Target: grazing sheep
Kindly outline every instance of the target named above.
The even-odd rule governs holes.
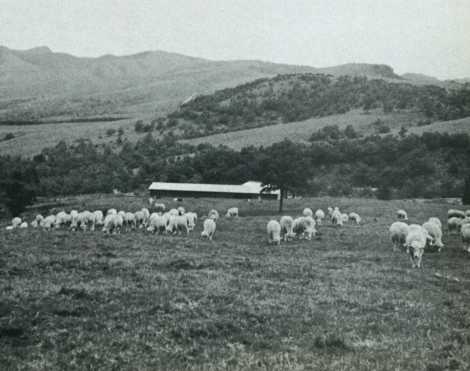
[[[66,226],[68,222],[69,218],[69,214],[68,214],[64,211],[59,211],[61,212],[57,213],[55,223],[55,228],[57,228],[57,229],[63,226]]]
[[[362,220],[359,214],[355,213],[356,212],[351,212],[349,215],[349,219],[353,222],[354,222],[359,225],[360,224]]]
[[[150,216],[150,213],[148,209],[146,208],[142,208],[142,210],[141,210],[144,216],[143,226],[145,226],[149,223],[148,222]]]
[[[135,214],[131,212],[126,212],[123,219],[124,221],[124,225],[126,226],[127,230],[135,230],[137,227],[137,223]]]
[[[168,213],[170,214],[168,215],[175,215],[173,216],[179,215],[179,214],[178,210],[173,208],[174,209],[170,209]]]
[[[189,232],[188,225],[188,220],[186,216],[184,215],[171,215],[169,219],[168,224],[166,228],[167,233],[171,233],[176,234],[180,232],[184,232],[187,236]]]
[[[5,229],[8,231],[10,231],[14,229],[15,228],[11,225],[8,226],[7,225]]]
[[[329,218],[331,219],[332,215],[334,211],[335,210],[331,207],[328,207],[327,209]]]
[[[94,219],[94,218],[93,214],[89,211],[83,211],[78,214],[77,221],[77,226],[78,226],[84,231],[86,231],[88,227],[88,225],[92,223]]]
[[[281,231],[281,235],[284,241],[288,241],[289,238],[293,238],[295,237],[295,233],[293,232],[294,220],[292,217],[288,216],[282,216],[280,220]]]
[[[123,220],[121,216],[116,213],[117,214],[109,214],[105,217],[104,221],[104,225],[102,231],[105,233],[120,233],[121,230],[123,225]]]
[[[281,226],[279,222],[275,220],[270,220],[267,224],[268,245],[269,244],[275,244],[280,245],[281,235]]]
[[[97,210],[93,212],[93,221],[91,229],[93,231],[95,230],[96,226],[102,226],[104,223],[104,216],[102,211],[101,210]]]
[[[408,220],[407,212],[405,210],[401,209],[398,209],[396,213],[397,219],[402,220]]]
[[[153,205],[153,209],[155,212],[159,212],[161,213],[165,212],[166,209],[165,204],[161,203],[156,203]]]
[[[42,220],[41,224],[44,229],[48,231],[52,229],[53,226],[55,226],[56,216],[54,215],[48,215],[47,217]]]
[[[28,224],[25,220],[24,222],[22,222],[19,226],[20,229],[23,229],[28,228]]]
[[[213,219],[216,221],[219,219],[219,214],[217,210],[213,209],[209,211],[208,218]]]
[[[436,222],[432,221],[428,221],[423,224],[423,227],[433,239],[433,243],[429,245],[431,246],[435,246],[434,245],[438,248],[438,251],[442,251],[441,250],[444,246],[442,242],[442,232],[441,228]]]
[[[390,235],[394,250],[403,248],[404,247],[406,242],[406,238],[409,232],[409,227],[406,223],[400,222],[393,222],[389,229]]]
[[[335,209],[332,214],[331,217],[332,224],[342,226],[343,224],[343,220],[342,215],[339,210]]]
[[[216,229],[216,223],[214,219],[210,218],[209,218],[205,220],[203,224],[203,230],[201,233],[201,238],[207,238],[210,240],[212,240],[214,236]]]
[[[459,231],[462,223],[462,219],[458,217],[452,217],[448,219],[447,224],[449,233],[453,232],[454,231]]]
[[[341,217],[343,223],[347,223],[349,221],[349,217],[348,214],[344,213],[343,214],[342,212]]]
[[[448,217],[449,219],[453,217],[461,218],[461,219],[465,218],[465,212],[458,210],[454,209],[450,209],[449,211],[448,209]]]
[[[136,222],[136,227],[139,228],[140,228],[144,227],[145,221],[145,215],[143,211],[141,210],[138,211],[134,213],[134,214]]]
[[[21,225],[22,221],[22,219],[18,217],[15,217],[13,218],[11,223],[13,228],[17,228]]]
[[[33,220],[30,224],[32,228],[37,228],[39,225],[39,223],[35,220]]]
[[[431,217],[427,220],[430,222],[434,223],[439,226],[439,228],[443,229],[442,228],[442,224],[439,218],[435,217]]]
[[[178,213],[178,215],[182,216],[183,215],[186,213],[185,208],[181,206],[180,205],[177,209]]]
[[[405,245],[410,256],[413,268],[422,268],[422,257],[424,253],[424,250],[428,242],[428,241],[432,241],[432,237],[428,233],[421,225],[413,224],[409,226],[409,232],[406,238]]]
[[[154,233],[157,232],[160,234],[166,231],[166,229],[168,221],[168,214],[152,213],[150,216],[149,221],[149,225],[147,229],[147,231]]]
[[[315,216],[316,222],[319,226],[320,225],[322,224],[322,220],[325,218],[325,214],[323,210],[321,209],[317,209],[315,212]]]
[[[197,220],[197,213],[193,212],[187,212],[185,215],[187,219],[188,229],[190,231],[194,230]]]
[[[462,239],[463,247],[467,252],[470,252],[470,223],[466,223],[461,226],[461,231],[460,231]]]
[[[239,215],[239,211],[237,207],[232,207],[227,210],[226,217],[238,217]]]
[[[71,218],[70,229],[74,231],[77,229],[78,225],[78,216],[79,214],[77,210],[72,210],[70,213]]]
[[[313,217],[313,211],[309,208],[305,208],[303,211],[302,215],[306,217],[308,216]]]
[[[315,236],[317,232],[315,228],[315,221],[312,217],[308,216],[306,217],[300,217],[295,219],[293,225],[293,232],[300,238],[304,237],[308,240],[311,240],[312,236]]]
[[[108,208],[106,215],[115,215],[117,214],[117,210],[113,208],[109,209]]]

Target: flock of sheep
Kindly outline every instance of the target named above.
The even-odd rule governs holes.
[[[267,226],[268,244],[280,244],[281,239],[285,242],[296,237],[299,238],[305,238],[309,240],[317,234],[316,225],[321,225],[326,216],[324,211],[318,208],[314,214],[311,208],[305,208],[303,211],[303,215],[295,219],[290,216],[282,216],[279,222],[273,219],[268,222]],[[341,213],[338,207],[333,208],[329,207],[328,210],[328,216],[332,223],[340,226],[349,221],[357,224],[361,224],[361,217],[356,212],[347,213]]]
[[[104,233],[119,233],[132,230],[143,229],[153,233],[159,233],[176,234],[185,233],[186,235],[195,228],[198,217],[197,213],[193,212],[188,212],[181,206],[176,209],[172,209],[166,212],[164,204],[153,203],[154,212],[150,213],[149,209],[145,207],[138,211],[134,212],[118,211],[115,209],[108,209],[105,215],[100,209],[93,212],[72,210],[68,213],[62,210],[56,214],[52,214],[45,217],[39,214],[29,223],[18,217],[12,218],[12,224],[6,227],[7,230],[24,229],[29,227],[47,230],[67,228],[73,231],[81,230],[84,231],[90,230],[95,232],[96,228],[101,228]],[[216,223],[219,218],[219,213],[214,209],[209,212],[203,224],[202,238],[212,239],[215,233],[216,227]],[[231,217],[238,216],[238,208],[233,207],[228,210],[226,216]]]
[[[435,247],[440,251],[444,246],[442,239],[442,222],[436,217],[431,217],[426,222],[421,225],[417,224],[411,224],[409,225],[402,221],[394,222],[389,229],[391,239],[395,250],[400,249],[405,250],[410,256],[412,267],[422,268],[422,257],[426,247]],[[466,251],[470,252],[470,209],[465,212],[458,210],[452,209],[448,211],[448,219],[447,223],[449,232],[455,231],[460,232],[462,238],[463,246]],[[408,220],[408,216],[405,210],[397,210],[397,218],[404,221]]]
[[[194,212],[187,212],[182,206],[165,212],[165,205],[160,203],[152,203],[152,213],[145,207],[135,212],[118,211],[114,209],[110,209],[104,214],[100,209],[93,212],[73,210],[69,213],[62,211],[47,216],[37,215],[29,224],[18,217],[13,218],[12,223],[6,229],[42,228],[46,230],[65,228],[72,230],[93,231],[98,227],[105,233],[119,233],[123,231],[142,229],[152,233],[181,234],[189,234],[195,227],[199,216]],[[341,226],[348,221],[357,224],[361,224],[361,217],[355,211],[348,214],[340,212],[338,207],[329,207],[327,214],[319,208],[314,214],[311,208],[305,208],[301,216],[294,219],[290,216],[282,216],[279,221],[272,219],[267,224],[266,230],[269,244],[280,244],[282,239],[285,242],[295,238],[311,240],[318,233],[316,227],[322,224],[326,217],[335,225]],[[405,250],[410,256],[413,267],[421,268],[423,255],[426,247],[435,247],[440,251],[444,246],[442,239],[442,222],[436,217],[432,217],[421,225],[417,224],[407,224],[408,216],[405,210],[397,210],[397,220],[389,227],[390,237],[395,250],[400,249]],[[450,233],[455,231],[461,234],[464,249],[470,253],[470,210],[464,211],[450,209],[448,213],[448,229]],[[219,217],[218,211],[213,209],[208,214],[203,223],[202,238],[213,239]],[[234,207],[227,210],[226,217],[238,217],[238,208]]]

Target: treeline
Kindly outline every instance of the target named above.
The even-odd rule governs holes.
[[[205,136],[210,134],[302,120],[347,112],[353,109],[373,110],[380,109],[387,113],[392,111],[411,110],[420,112],[430,120],[450,120],[470,116],[470,84],[464,85],[460,89],[452,90],[430,85],[426,86],[417,86],[405,83],[393,83],[382,80],[373,80],[361,77],[342,76],[338,78],[321,74],[293,74],[261,79],[233,88],[218,91],[211,95],[199,96],[182,106],[176,111],[169,115],[165,122],[168,127],[173,128],[177,127],[185,137]]]
[[[40,154],[29,160],[6,156],[0,157],[0,204],[15,213],[36,196],[49,196],[104,192],[110,192],[114,189],[125,191],[144,189],[153,181],[225,183],[238,184],[250,179],[258,180],[308,195],[355,195],[385,198],[430,197],[461,197],[464,187],[464,180],[470,173],[470,137],[464,134],[425,133],[421,136],[411,135],[400,138],[390,135],[383,137],[377,135],[353,139],[317,140],[308,145],[286,141],[264,148],[247,147],[238,152],[222,146],[218,147],[202,144],[196,147],[178,143],[171,135],[157,141],[149,134],[136,143],[124,142],[120,151],[115,153],[109,146],[98,147],[84,140],[73,146],[68,146],[63,142],[53,148],[46,149]]]

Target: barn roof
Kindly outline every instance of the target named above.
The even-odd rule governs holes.
[[[179,191],[202,192],[225,193],[252,194],[260,194],[264,188],[260,182],[250,181],[240,185],[218,184],[188,183],[176,183],[158,182],[154,182],[149,186],[149,190],[156,191]],[[270,193],[277,194],[277,192],[267,192]]]

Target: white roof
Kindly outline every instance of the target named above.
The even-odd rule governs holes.
[[[250,181],[240,185],[218,184],[187,183],[176,183],[158,182],[154,182],[150,185],[148,189],[156,191],[160,190],[163,191],[165,190],[170,191],[184,191],[205,192],[224,193],[259,194],[263,190],[262,183],[258,182]],[[277,194],[277,192],[265,192],[270,193]]]

